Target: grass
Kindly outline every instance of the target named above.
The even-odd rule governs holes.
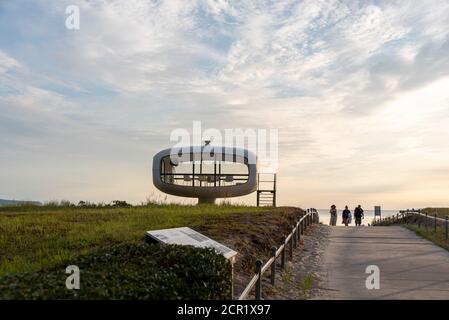
[[[281,275],[281,280],[284,282],[292,283],[294,278],[294,274],[293,269],[290,263],[287,263]]]
[[[42,206],[4,207],[0,208],[0,277],[10,274],[35,271],[61,263],[77,256],[87,254],[102,247],[119,244],[135,244],[142,241],[147,230],[186,226],[201,229],[209,219],[218,221],[228,216],[235,216],[235,214],[252,212],[260,214],[274,209],[224,205],[220,206],[210,205],[193,206],[171,205],[148,205],[128,208],[97,208],[93,209],[72,207]],[[226,224],[220,223],[221,229],[227,229]]]
[[[433,216],[436,212],[437,213],[437,217],[444,218],[447,216],[449,216],[449,208],[425,208],[421,211],[423,211],[423,213],[428,213],[428,214]]]
[[[410,230],[414,231],[417,235],[431,241],[437,245],[449,251],[449,242],[445,238],[445,229],[441,227],[437,227],[437,231],[435,233],[433,226],[430,226],[427,230],[422,225],[420,229],[417,225],[408,224],[410,225],[403,225]]]
[[[301,285],[304,295],[308,294],[309,291],[313,288],[314,282],[314,278],[313,274],[309,272],[303,280],[302,278]]]
[[[434,223],[432,219],[427,219],[427,228],[425,227],[426,223],[426,218],[424,217],[415,215],[410,219],[408,224],[403,224],[401,225],[414,232],[418,235],[449,251],[449,243],[446,239],[444,223],[442,224],[438,223],[437,228],[435,233],[434,228]],[[437,212],[437,217],[444,218],[449,214],[449,208],[425,208],[422,213],[426,213],[432,216]]]
[[[295,288],[299,294],[300,299],[306,299],[309,294],[310,290],[312,290],[314,286],[315,282],[313,273],[309,272],[302,278],[299,281],[295,279],[294,271],[291,264],[286,264],[285,268],[281,275],[281,281],[289,284]]]
[[[422,237],[431,241],[437,245],[449,251],[449,241],[446,240],[445,235],[445,230],[444,225],[438,224],[436,232],[434,230],[434,225],[432,220],[428,220],[428,229],[425,228],[425,218],[421,218],[421,228],[417,224],[418,220],[414,221],[416,223],[412,224],[406,225],[407,228],[413,231],[418,235]],[[436,213],[437,217],[444,218],[449,215],[449,208],[426,208],[422,210],[429,215],[432,216]]]

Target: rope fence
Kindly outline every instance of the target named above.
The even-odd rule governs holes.
[[[291,233],[286,237],[284,237],[279,248],[273,246],[271,249],[271,258],[264,264],[259,258],[255,263],[255,273],[237,300],[245,300],[255,287],[255,300],[261,300],[262,288],[262,276],[270,269],[270,284],[274,286],[276,281],[275,277],[276,273],[276,261],[280,256],[280,268],[282,271],[285,267],[286,255],[288,254],[289,258],[293,260],[293,249],[297,247],[304,233],[312,224],[319,223],[319,218],[318,211],[312,208],[307,210],[306,214],[298,220],[296,224],[292,228]]]
[[[444,218],[438,218],[436,213],[432,214],[429,214],[420,210],[404,210],[392,216],[383,218],[378,220],[373,223],[374,226],[378,226],[396,224],[417,224],[419,228],[423,227],[427,230],[432,228],[435,233],[437,232],[438,228],[444,229],[445,239],[447,241],[449,241],[449,215]]]

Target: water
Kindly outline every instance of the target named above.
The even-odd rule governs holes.
[[[324,224],[329,225],[330,217],[329,209],[318,209],[319,216],[320,218],[320,222]],[[366,225],[371,224],[374,218],[374,209],[370,210],[364,209],[364,217],[365,217],[362,221],[362,225],[368,226]],[[400,211],[398,210],[382,210],[382,218],[391,216],[395,215]],[[343,226],[342,221],[342,209],[338,209],[337,220],[337,226]],[[353,217],[351,225],[355,227],[355,222],[353,209],[350,209]]]

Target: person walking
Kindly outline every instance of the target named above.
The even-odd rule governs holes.
[[[351,212],[348,208],[348,206],[345,206],[345,208],[342,213],[342,217],[343,223],[345,226],[348,226],[349,222],[349,219]]]
[[[330,212],[330,226],[336,226],[337,218],[337,212],[336,205],[332,205],[329,212]]]
[[[362,205],[358,205],[355,209],[354,212],[355,222],[356,226],[361,226],[362,219],[364,218],[364,211],[361,206]]]

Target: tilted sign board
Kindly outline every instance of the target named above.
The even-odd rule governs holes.
[[[205,248],[213,248],[218,253],[223,255],[227,259],[229,259],[233,264],[237,253],[237,252],[215,241],[192,229],[188,227],[177,228],[165,229],[159,230],[147,231],[147,237],[151,238],[157,242],[166,244],[189,245],[196,247]]]
[[[381,216],[381,206],[375,206],[374,209],[374,216]]]

